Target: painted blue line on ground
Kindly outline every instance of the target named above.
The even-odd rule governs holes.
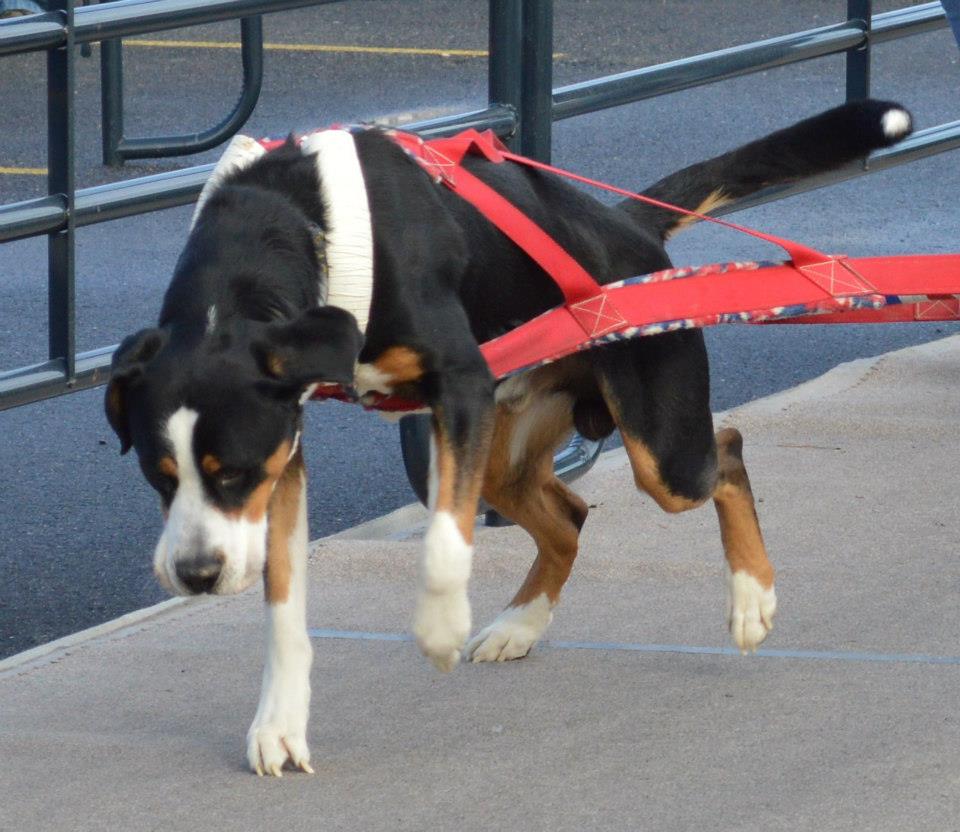
[[[855,662],[922,664],[960,666],[960,656],[943,656],[920,654],[876,653],[872,652],[760,649],[755,655],[761,658],[774,658]],[[591,642],[553,640],[540,643],[540,648],[637,652],[642,653],[668,653],[702,655],[739,656],[739,651],[729,647],[705,647],[682,645],[643,644],[616,642]],[[407,634],[352,631],[318,628],[312,628],[307,631],[312,639],[340,639],[385,642],[413,642],[413,637]]]

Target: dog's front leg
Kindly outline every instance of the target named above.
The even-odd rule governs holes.
[[[312,650],[306,630],[306,565],[308,544],[305,471],[299,451],[290,462],[278,483],[270,502],[267,557],[264,578],[267,621],[267,654],[258,709],[247,736],[247,753],[249,765],[258,775],[269,774],[279,777],[286,762],[305,772],[313,773],[306,736],[309,709]]]
[[[428,500],[432,515],[424,543],[420,590],[414,622],[413,631],[420,649],[440,671],[449,671],[459,662],[463,646],[470,631],[471,620],[467,589],[473,553],[473,534],[481,485],[490,445],[493,422],[493,385],[485,365],[471,372],[459,367],[456,372],[441,375],[438,399],[433,403],[433,429]]]

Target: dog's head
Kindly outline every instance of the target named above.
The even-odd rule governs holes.
[[[154,554],[154,571],[161,584],[173,594],[236,593],[248,587],[261,573],[265,564],[269,501],[279,479],[298,447],[303,402],[311,385],[322,381],[350,384],[363,338],[352,315],[333,306],[313,309],[293,321],[274,323],[244,321],[189,334],[170,326],[144,330],[125,339],[116,352],[105,400],[107,418],[121,441],[121,454],[134,447],[147,482],[160,494],[166,523]]]

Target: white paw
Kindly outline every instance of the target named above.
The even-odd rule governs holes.
[[[310,765],[310,754],[306,738],[310,691],[308,684],[300,683],[282,689],[272,686],[264,691],[257,713],[247,735],[247,757],[250,768],[260,776],[266,774],[281,778],[284,765],[289,762],[293,767],[309,774],[314,773]]]
[[[753,576],[742,570],[732,574],[728,573],[728,625],[733,640],[742,653],[754,652],[765,639],[773,627],[773,620],[776,610],[776,593],[773,585],[766,589]]]
[[[413,627],[413,631],[419,648],[441,672],[449,672],[459,663],[462,648],[470,630],[471,622],[470,606],[465,589],[445,592],[435,592],[427,590],[422,592],[418,601]]]
[[[515,607],[508,607],[488,626],[471,639],[466,649],[468,658],[474,662],[500,662],[524,657],[542,636],[553,618],[548,597],[544,593],[528,603]]]

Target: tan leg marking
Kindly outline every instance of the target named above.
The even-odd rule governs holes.
[[[476,458],[468,461],[473,464],[458,470],[456,459],[452,448],[446,436],[441,434],[435,437],[436,447],[436,462],[438,482],[436,501],[433,512],[448,512],[453,516],[460,534],[468,545],[472,545],[476,520],[478,503],[482,484],[483,467]]]
[[[643,442],[621,430],[621,435],[632,469],[637,487],[651,496],[663,510],[669,513],[679,513],[699,507],[706,501],[706,497],[697,500],[674,494],[664,482],[660,473],[658,461]]]
[[[371,363],[380,372],[389,378],[389,383],[392,387],[417,381],[423,374],[422,358],[416,351],[404,346],[395,346],[387,349]]]
[[[497,511],[521,525],[533,538],[537,546],[537,555],[521,587],[508,606],[523,605],[545,593],[552,605],[557,603],[563,586],[568,578],[578,551],[578,535],[588,512],[586,503],[553,474],[553,453],[573,429],[570,407],[552,409],[537,423],[536,430],[529,431],[526,448],[519,458],[513,441],[515,428],[524,415],[500,404],[482,495]]]
[[[774,585],[774,570],[769,560],[760,529],[748,476],[742,460],[742,436],[736,429],[727,428],[717,432],[719,478],[713,497],[720,524],[722,539],[726,557],[731,573],[745,572],[755,578],[763,588],[768,589]]]
[[[289,598],[292,565],[289,549],[289,542],[297,522],[302,481],[303,464],[302,453],[298,450],[294,457],[282,472],[269,503],[268,543],[264,577],[265,598],[268,604],[284,603]]]

